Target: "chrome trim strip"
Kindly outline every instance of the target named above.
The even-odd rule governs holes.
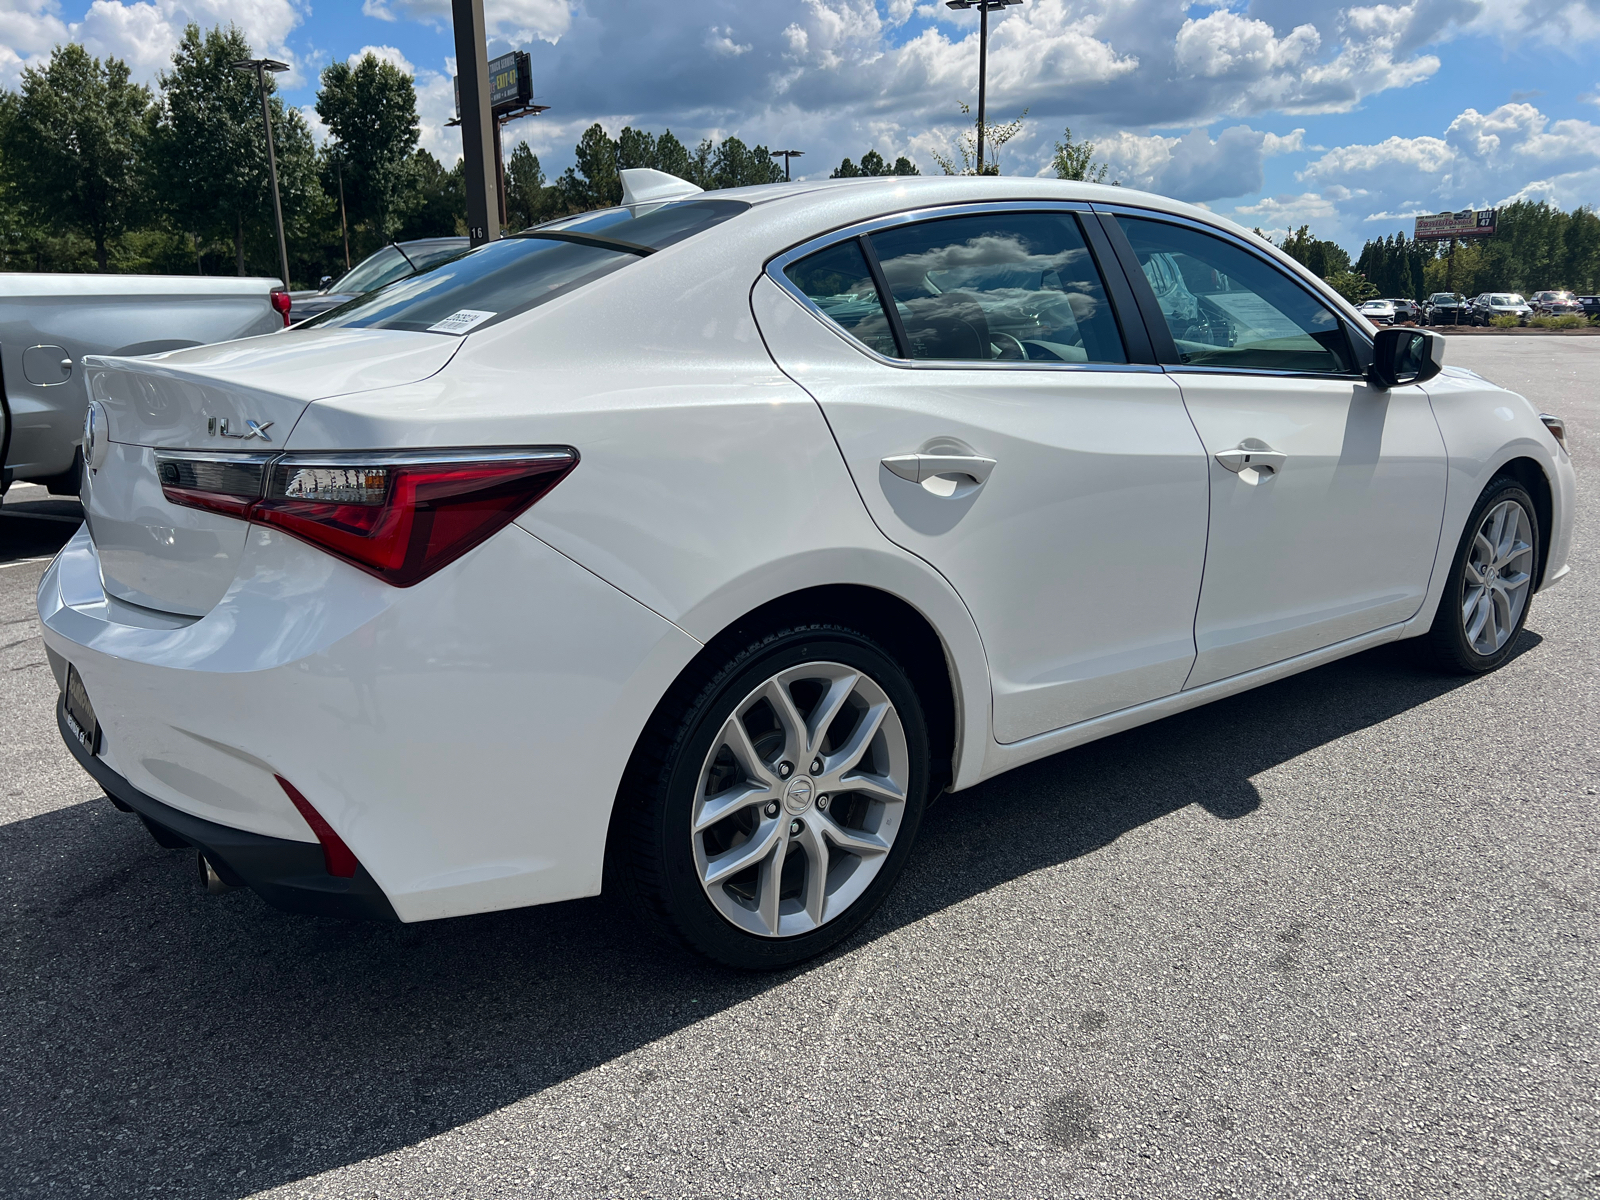
[[[1314,379],[1319,380],[1341,380],[1359,383],[1366,383],[1366,376],[1358,372],[1326,372],[1299,371],[1279,369],[1173,364],[1164,367],[1167,374],[1215,374]]]
[[[1093,211],[1087,201],[1004,201],[943,205],[905,211],[852,224],[812,238],[770,259],[765,270],[766,275],[832,332],[881,365],[910,370],[974,370],[1143,373],[1162,373],[1160,365],[1135,363],[1083,363],[1001,360],[915,360],[886,357],[862,342],[830,318],[786,276],[785,269],[798,260],[823,249],[890,227],[950,217],[992,213],[1035,212],[1070,212],[1081,214]]]

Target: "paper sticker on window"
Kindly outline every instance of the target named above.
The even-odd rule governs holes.
[[[497,315],[495,312],[479,310],[462,309],[429,327],[427,331],[462,335],[481,323]]]

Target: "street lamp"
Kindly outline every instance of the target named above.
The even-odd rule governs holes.
[[[980,49],[978,105],[977,172],[980,176],[983,172],[986,87],[986,53],[989,12],[1022,4],[1024,0],[946,0],[947,7],[954,10],[966,10],[975,8],[980,11]]]
[[[785,162],[785,182],[791,181],[790,176],[790,160],[795,157],[803,156],[804,151],[794,150],[778,150],[769,152],[771,157],[783,157]]]
[[[284,289],[290,288],[290,280],[280,196],[270,118],[270,113],[264,75],[268,72],[279,73],[290,70],[288,64],[269,58],[252,58],[235,61],[231,64],[234,70],[254,71],[257,77],[261,101],[266,138],[269,172],[273,197],[277,239],[280,252],[280,262]]]

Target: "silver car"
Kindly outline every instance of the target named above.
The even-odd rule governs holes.
[[[88,400],[79,368],[84,354],[139,356],[272,332],[285,326],[286,297],[274,301],[275,278],[4,273],[0,275],[0,494],[16,479],[38,482],[61,494],[76,494],[82,457],[78,450]]]

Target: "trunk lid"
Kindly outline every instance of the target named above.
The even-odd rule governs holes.
[[[85,475],[82,498],[90,531],[100,557],[102,580],[108,594],[144,607],[199,617],[211,610],[233,581],[249,528],[244,521],[167,502],[155,470],[158,449],[258,455],[280,451],[303,410],[315,400],[413,383],[439,372],[459,348],[463,339],[427,333],[346,328],[297,330],[136,359],[86,355],[84,363],[90,394],[103,410],[109,443],[99,466]]]

